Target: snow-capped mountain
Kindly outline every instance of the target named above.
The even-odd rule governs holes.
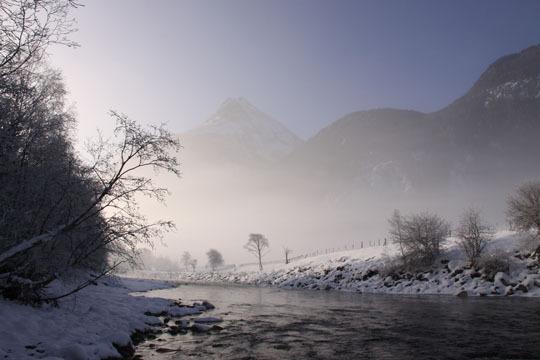
[[[215,147],[214,149],[204,149],[205,152],[214,152],[215,156],[222,159],[228,156],[231,161],[241,160],[246,157],[254,160],[273,161],[280,159],[291,153],[297,147],[304,142],[279,122],[261,111],[244,98],[228,98],[213,115],[200,126],[188,132],[183,136],[189,144],[197,148],[204,147],[206,143]]]

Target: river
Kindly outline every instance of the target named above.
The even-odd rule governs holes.
[[[411,359],[540,359],[540,299],[514,298],[460,298],[449,296],[428,296],[370,295],[333,291],[287,290],[273,288],[197,285],[188,284],[169,289],[153,291],[144,295],[189,301],[207,299],[217,307],[202,316],[221,316],[224,321],[220,324],[225,330],[208,334],[164,335],[139,345],[136,353],[146,359]],[[158,353],[159,348],[178,350],[174,352]]]

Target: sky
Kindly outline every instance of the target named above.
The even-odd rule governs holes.
[[[433,1],[429,0],[407,1],[232,0],[224,1],[195,0],[191,1],[94,0],[81,2],[85,5],[74,11],[79,30],[72,37],[82,45],[76,49],[57,47],[51,49],[50,64],[62,70],[70,94],[69,98],[78,114],[80,140],[93,135],[98,127],[108,133],[113,125],[106,112],[111,109],[118,110],[143,123],[167,123],[174,132],[180,133],[196,126],[209,117],[226,98],[243,96],[301,136],[307,138],[348,112],[380,107],[397,107],[429,112],[438,110],[465,93],[488,65],[501,56],[540,43],[540,1]]]

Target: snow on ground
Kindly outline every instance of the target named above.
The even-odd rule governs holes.
[[[131,293],[170,287],[171,285],[161,281],[109,278],[101,280],[98,285],[92,285],[72,296],[60,300],[58,306],[46,305],[38,308],[20,304],[0,298],[0,359],[68,359],[72,360],[85,359],[101,359],[120,356],[113,343],[123,347],[131,343],[130,335],[136,330],[142,331],[160,323],[159,317],[144,315],[151,313],[157,314],[164,311],[173,316],[199,314],[201,310],[196,307],[180,307],[166,299],[141,296]],[[58,282],[52,286],[51,292],[58,293],[69,286]]]
[[[364,248],[301,259],[288,264],[270,264],[261,272],[255,267],[237,267],[232,270],[217,272],[175,273],[137,272],[135,276],[155,278],[164,278],[192,282],[245,284],[263,286],[275,286],[285,288],[302,288],[324,290],[339,290],[374,293],[427,294],[476,295],[480,296],[499,295],[540,296],[540,268],[537,261],[522,256],[523,252],[518,252],[523,246],[521,238],[515,233],[504,231],[497,234],[486,250],[486,254],[496,254],[509,264],[510,271],[506,274],[500,273],[490,281],[484,269],[475,270],[467,267],[465,258],[454,239],[450,239],[440,260],[432,267],[421,272],[411,273],[393,272],[389,270],[391,259],[397,255],[397,249],[393,246]]]

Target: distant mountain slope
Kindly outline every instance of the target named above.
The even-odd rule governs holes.
[[[507,183],[540,175],[538,156],[540,152],[540,46],[533,46],[516,54],[505,56],[493,63],[465,95],[440,111],[428,114],[405,110],[385,109],[357,112],[345,116],[321,131],[293,153],[288,160],[290,167],[306,175],[326,181],[328,191],[347,192],[360,188],[364,189],[409,192],[426,191],[435,187],[448,190],[470,186],[472,182],[488,184],[503,180]]]
[[[349,188],[349,186],[387,187],[399,190],[407,191],[410,187],[410,180],[402,167],[405,162],[403,156],[405,150],[419,159],[423,156],[419,151],[423,148],[427,139],[419,136],[426,121],[426,115],[417,111],[389,109],[378,109],[352,113],[344,117],[325,128],[295,151],[288,160],[291,167],[306,172],[309,177],[324,179],[331,182],[336,181],[335,186]]]
[[[538,155],[540,151],[540,46],[533,46],[518,53],[502,57],[491,65],[465,95],[443,109],[430,115],[431,121],[440,126],[443,138],[450,144],[461,150],[462,158],[456,157],[455,161],[461,161],[464,175],[477,175],[491,176],[499,172],[515,172],[522,177],[538,175]]]
[[[180,136],[186,152],[210,162],[223,162],[244,163],[273,161],[283,158],[304,142],[279,122],[259,110],[244,98],[231,98],[226,100],[212,116],[200,126]]]

